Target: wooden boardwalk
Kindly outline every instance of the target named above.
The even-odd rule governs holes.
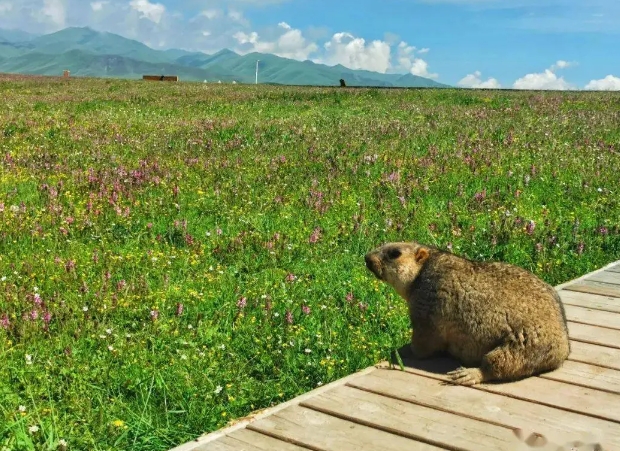
[[[445,373],[459,366],[458,362],[444,358],[421,361],[404,360],[405,369],[385,363],[367,369],[305,394],[288,402],[241,420],[233,426],[204,436],[178,447],[172,451],[338,451],[401,450],[414,451],[447,450],[459,451],[576,450],[620,450],[620,261],[556,288],[564,302],[569,325],[572,352],[562,368],[553,372],[511,383],[483,384],[473,387],[454,386],[446,383]]]

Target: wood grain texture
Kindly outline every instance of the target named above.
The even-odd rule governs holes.
[[[526,437],[534,433],[542,434],[551,441],[561,445],[571,440],[585,440],[589,438],[599,441],[605,450],[620,450],[620,428],[615,423],[570,412],[543,405],[471,388],[446,384],[437,379],[438,375],[431,372],[426,372],[427,376],[421,376],[425,371],[419,371],[420,375],[405,371],[387,369],[356,379],[346,385],[352,387],[441,410],[495,424],[522,430]]]
[[[574,340],[620,349],[620,331],[618,330],[600,327],[572,322],[568,322],[568,326],[570,338]]]
[[[620,313],[620,297],[616,297],[599,295],[574,291],[559,290],[559,294],[564,305],[571,305],[593,309],[618,313]]]
[[[567,320],[570,321],[608,328],[620,330],[620,313],[616,313],[598,310],[585,307],[565,305],[565,309]]]
[[[508,428],[490,424],[473,419],[439,410],[406,402],[372,393],[362,391],[349,387],[340,387],[306,401],[301,405],[321,411],[321,412],[378,429],[448,449],[457,449],[471,451],[513,451],[516,440],[514,432]]]
[[[325,451],[372,451],[376,450],[395,451],[405,450],[412,451],[438,451],[442,448],[420,442],[331,416],[317,411],[299,406],[291,406],[270,416],[252,423],[246,428],[286,441],[298,444],[302,444],[309,449]]]
[[[620,349],[581,342],[571,340],[570,344],[571,348],[571,352],[568,358],[569,360],[582,362],[604,367],[620,370]]]

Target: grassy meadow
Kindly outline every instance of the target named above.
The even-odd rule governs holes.
[[[0,450],[166,450],[257,409],[274,405],[379,361],[410,338],[405,306],[392,290],[376,281],[364,266],[363,253],[388,240],[415,240],[443,247],[470,258],[504,260],[529,269],[555,285],[620,259],[620,93],[501,92],[495,91],[334,89],[23,77],[1,78],[2,110],[0,114]]]

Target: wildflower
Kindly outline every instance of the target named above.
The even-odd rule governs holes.
[[[298,277],[291,273],[288,273],[286,277],[286,281],[291,282],[292,282],[297,279],[297,278]]]
[[[482,191],[475,194],[474,196],[475,200],[480,201],[484,200],[486,197],[486,189]]]
[[[309,242],[312,244],[316,243],[320,239],[321,233],[321,229],[318,227],[314,229],[314,230],[309,238]]]
[[[287,311],[285,317],[287,323],[289,324],[293,324],[293,317],[291,312],[289,311]]]
[[[113,334],[112,333],[112,329],[108,328],[107,330],[106,328],[106,333],[109,335]]]
[[[108,350],[112,352],[113,350],[114,352],[114,349],[112,345],[109,345],[108,348]]]
[[[153,321],[156,321],[158,319],[159,315],[159,311],[156,309],[154,309],[150,311],[150,316]]]
[[[9,328],[10,324],[10,322],[7,314],[4,314],[0,319],[0,328],[7,329]]]
[[[347,302],[352,302],[354,300],[354,296],[352,292],[349,292],[345,297],[345,298]]]
[[[532,235],[535,229],[535,222],[531,220],[527,222],[526,229],[526,233],[530,235]]]
[[[18,408],[19,412],[26,412],[26,406],[22,405],[21,404]]]
[[[312,312],[311,311],[310,307],[304,304],[303,306],[302,304],[302,312],[307,315],[308,315]]]
[[[219,385],[215,388],[214,392],[215,394],[219,394],[223,389],[224,388],[220,385]]]
[[[62,439],[60,439],[58,443],[59,446],[63,448],[63,449],[67,447],[68,444],[66,440]]]
[[[184,306],[182,303],[177,303],[176,310],[176,316],[181,316],[183,314]]]
[[[577,254],[579,255],[583,254],[583,253],[585,249],[585,243],[581,242],[579,242],[577,248]]]
[[[25,357],[26,361],[27,366],[28,365],[31,365],[33,363],[32,360],[32,355],[27,354]]]
[[[237,307],[241,309],[245,308],[247,304],[247,300],[245,297],[241,297],[237,302]]]
[[[312,352],[311,349],[307,348],[303,351],[308,354]]]
[[[87,312],[89,308],[87,307],[89,306],[83,306],[83,309],[82,307],[83,312]]]
[[[46,325],[50,323],[51,321],[52,316],[50,312],[48,311],[46,311],[43,316],[43,320]]]
[[[30,425],[29,429],[28,429],[31,434],[33,434],[39,431],[39,427],[35,425],[31,426]]]
[[[119,419],[112,421],[112,425],[118,428],[121,428],[125,426],[125,422]]]
[[[75,267],[76,265],[74,260],[68,260],[65,266],[66,272],[71,272],[75,270]]]
[[[361,302],[359,302],[358,306],[361,311],[363,312],[367,310],[368,306],[368,304]]]
[[[608,228],[603,226],[601,226],[600,228],[599,226],[598,232],[602,235],[607,235],[608,233]]]
[[[29,315],[32,320],[34,320],[38,319],[39,315],[39,312],[36,310],[32,310]]]
[[[218,235],[222,235],[223,231],[222,233],[222,230],[219,228],[216,229],[216,234]]]
[[[7,278],[6,276],[2,276],[2,278],[0,278],[1,283],[2,282],[4,282],[8,279]]]

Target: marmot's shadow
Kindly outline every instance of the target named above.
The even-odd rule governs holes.
[[[460,367],[464,366],[460,361],[446,352],[439,352],[426,359],[415,359],[412,355],[409,343],[396,350],[399,355],[404,367],[415,369],[438,375],[445,376],[449,372],[455,370]],[[400,364],[394,350],[390,355],[390,360],[388,363],[392,364],[394,369],[400,370]],[[499,381],[495,380],[485,381],[483,385],[499,385],[516,382],[521,379],[517,379],[512,381]],[[447,380],[442,384],[451,385],[455,385]]]
[[[431,373],[444,375],[450,371],[452,371],[462,366],[462,364],[456,359],[447,353],[437,353],[426,359],[415,359],[412,355],[409,344],[407,344],[396,350],[391,352],[390,359],[390,363],[398,368],[400,364],[396,355],[397,351],[404,366],[407,367]]]

